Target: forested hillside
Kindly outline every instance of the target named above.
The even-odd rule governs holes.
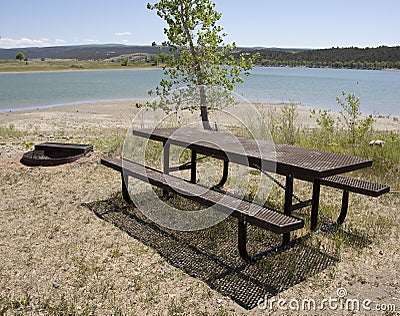
[[[157,54],[169,51],[165,48],[161,50],[157,47],[147,46],[134,46],[111,44],[107,45],[82,45],[66,46],[44,47],[30,47],[24,48],[0,49],[0,59],[7,60],[15,60],[17,52],[22,52],[26,57],[28,59],[66,59],[89,60],[102,60],[128,54]]]
[[[267,66],[313,67],[345,68],[362,69],[400,69],[400,46],[393,47],[381,46],[376,48],[362,48],[352,47],[346,48],[314,49],[291,49],[269,48],[237,48],[236,53],[238,55],[244,52],[248,54],[258,53],[259,57],[256,65]],[[158,58],[154,55],[169,53],[168,49],[149,46],[133,46],[109,44],[110,45],[91,45],[48,47],[40,48],[36,47],[12,49],[0,49],[0,59],[15,60],[17,53],[22,52],[28,60],[35,59],[66,59],[89,60],[105,60],[121,56],[125,56],[135,54],[146,54],[156,59]],[[156,61],[154,65],[159,65]]]
[[[338,48],[311,50],[294,50],[296,51],[267,49],[256,50],[260,55],[258,61],[258,65],[269,66],[316,67],[343,68],[366,69],[400,69],[400,46],[392,47],[383,46],[375,48],[359,48],[355,47],[345,48]],[[249,51],[250,54],[255,51]]]

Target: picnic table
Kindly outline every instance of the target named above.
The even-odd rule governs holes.
[[[212,206],[223,212],[228,212],[238,219],[238,243],[239,253],[244,260],[251,261],[261,258],[266,252],[251,256],[247,251],[247,225],[252,224],[282,235],[282,246],[291,244],[290,232],[304,227],[304,221],[292,215],[293,211],[306,207],[311,206],[311,230],[316,231],[318,224],[318,216],[321,185],[333,187],[343,191],[341,212],[336,223],[341,224],[345,219],[348,209],[349,191],[375,197],[390,191],[390,186],[347,177],[340,174],[372,166],[371,159],[282,144],[219,132],[201,129],[189,128],[159,128],[149,129],[133,130],[133,135],[156,141],[163,142],[163,170],[157,170],[130,160],[115,158],[102,158],[101,163],[121,172],[122,178],[122,192],[126,201],[130,202],[127,184],[129,175],[159,187],[166,192],[173,192],[207,206]],[[230,162],[256,169],[270,177],[270,172],[285,176],[285,184],[280,184],[284,190],[283,212],[247,201],[227,194],[220,190],[228,179]],[[204,186],[197,184],[197,155],[209,156],[223,160],[223,167],[221,181],[204,192]],[[189,164],[178,166],[170,166],[170,145],[191,149],[191,159]],[[293,193],[294,179],[306,180],[312,183],[312,197],[306,201],[302,201]],[[191,169],[189,181],[176,177],[171,173],[184,168]],[[293,198],[297,199],[297,203],[293,203]]]

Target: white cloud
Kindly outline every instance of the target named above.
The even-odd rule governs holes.
[[[133,33],[129,32],[118,32],[114,34],[117,36],[125,36],[130,35]]]
[[[63,45],[67,43],[65,40],[61,39],[56,39],[55,42],[57,45]]]
[[[83,43],[88,44],[97,44],[100,42],[96,39],[92,39],[88,38],[86,39],[85,40],[84,38]]]
[[[39,39],[32,39],[24,37],[17,39],[15,39],[7,37],[1,37],[0,40],[0,48],[8,48],[29,47],[35,46],[38,47],[42,47],[56,45],[62,45],[66,43],[67,42],[61,39],[57,39],[54,41],[44,37]]]

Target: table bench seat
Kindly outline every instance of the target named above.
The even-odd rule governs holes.
[[[375,183],[360,179],[346,177],[344,176],[336,175],[321,179],[321,185],[329,186],[347,191],[354,192],[356,193],[374,197],[377,197],[381,195],[390,191],[390,186],[383,184]]]
[[[319,200],[320,185],[331,187],[343,190],[342,197],[341,208],[340,213],[336,221],[337,224],[342,225],[347,215],[349,204],[349,192],[356,193],[373,197],[377,197],[381,195],[390,191],[390,186],[383,184],[376,183],[360,179],[347,177],[339,175],[335,175],[327,177],[321,179],[316,182],[314,180],[313,196],[315,196],[315,201]],[[317,226],[317,222],[316,219],[318,215],[318,204],[312,208],[311,219],[311,230],[316,230]]]
[[[236,218],[240,218],[250,224],[258,226],[278,234],[283,234],[303,227],[304,223],[302,219],[286,215],[284,213],[231,196],[218,191],[211,190],[198,184],[194,184],[177,177],[165,174],[159,171],[125,159],[123,163],[121,158],[103,158],[100,163],[121,172],[125,172],[130,176],[134,177],[158,187],[166,191],[177,194],[206,206],[215,208],[223,212],[230,214]]]
[[[238,218],[238,236],[239,252],[242,258],[248,261],[256,260],[260,258],[262,254],[249,256],[246,249],[247,233],[247,224],[251,224],[278,234],[285,234],[304,227],[304,222],[303,220],[263,206],[255,204],[221,192],[210,189],[200,185],[189,182],[185,180],[142,165],[128,160],[123,160],[120,158],[101,158],[101,164],[121,172],[122,180],[122,192],[126,201],[130,202],[129,194],[127,190],[127,177],[131,176],[158,187],[168,192],[174,193],[209,207],[213,207],[219,211],[224,212],[231,216]]]

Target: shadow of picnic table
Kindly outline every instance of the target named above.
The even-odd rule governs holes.
[[[180,269],[189,275],[203,281],[213,289],[230,298],[244,308],[249,310],[255,308],[261,299],[274,296],[335,264],[339,261],[338,255],[322,251],[306,241],[298,244],[282,252],[272,253],[254,263],[246,263],[239,257],[237,249],[237,225],[234,219],[228,219],[213,227],[204,230],[191,232],[174,231],[160,226],[152,222],[142,214],[136,207],[126,204],[121,198],[115,197],[109,199],[82,204],[94,212],[96,216],[111,223],[131,236],[157,251],[168,263]],[[249,245],[255,248],[250,250],[258,251],[272,247],[280,243],[280,236],[275,235],[256,227],[249,227]]]

